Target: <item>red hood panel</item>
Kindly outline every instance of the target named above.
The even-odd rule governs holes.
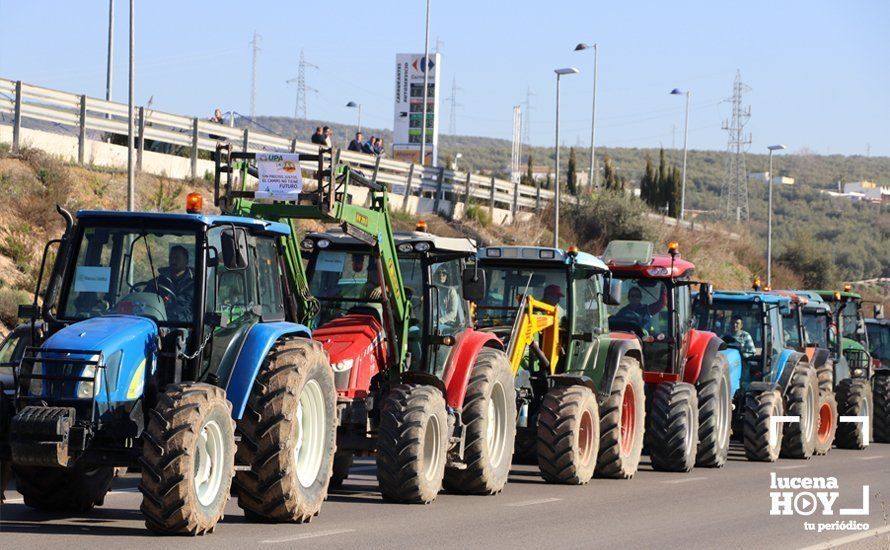
[[[328,353],[331,365],[335,372],[335,383],[339,394],[344,397],[353,398],[361,398],[367,396],[371,378],[379,372],[386,364],[386,347],[385,334],[382,326],[375,316],[358,313],[353,313],[331,321],[313,331],[313,339],[322,343],[324,349]],[[351,366],[343,363],[347,360],[352,360]]]

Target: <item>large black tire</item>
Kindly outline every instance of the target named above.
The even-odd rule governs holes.
[[[447,429],[447,414],[443,395],[437,388],[425,385],[402,384],[392,389],[383,406],[378,438],[377,467],[378,482],[383,498],[391,502],[428,504],[435,499],[442,486],[446,461]]]
[[[574,386],[554,387],[545,395],[539,413],[537,442],[539,467],[542,477],[549,483],[580,485],[588,483],[592,477],[596,466],[599,446],[599,415],[596,397],[592,390],[584,386]]]
[[[443,483],[447,491],[465,494],[490,495],[500,492],[507,483],[515,441],[517,411],[513,376],[508,357],[502,350],[487,347],[480,350],[471,373],[465,396],[462,417],[465,427],[464,463],[466,467],[462,469],[446,467]]]
[[[624,356],[620,361],[609,396],[600,404],[600,438],[599,453],[595,473],[597,477],[617,479],[629,479],[636,473],[642,453],[645,427],[645,394],[641,366],[635,358]]]
[[[838,416],[837,403],[833,392],[820,393],[819,408],[817,418],[818,420],[816,432],[816,442],[814,455],[826,455],[830,451],[834,441],[838,423]]]
[[[518,429],[514,445],[513,463],[523,465],[538,465],[537,448],[537,431],[535,427]]]
[[[768,390],[761,392],[749,392],[745,397],[743,439],[745,454],[748,460],[755,461],[775,462],[780,454],[784,429],[784,422],[770,422],[771,417],[783,415],[784,407],[782,397],[778,390]]]
[[[13,466],[17,491],[23,495],[25,505],[40,510],[55,511],[85,512],[96,506],[102,506],[106,495],[110,489],[114,474],[114,467],[102,467],[91,469],[76,466],[70,469],[17,466]]]
[[[720,468],[725,465],[728,456],[730,439],[732,415],[732,402],[731,385],[728,362],[723,354],[718,353],[711,364],[702,370],[696,385],[698,397],[698,406],[699,440],[695,465],[702,467]]]
[[[354,461],[354,456],[352,452],[345,451],[347,452],[336,452],[333,463],[332,476],[330,482],[330,487],[335,488],[340,488],[348,477]]]
[[[839,416],[868,416],[873,418],[872,393],[868,380],[848,378],[840,381],[837,388],[836,397],[838,402]],[[869,442],[865,440],[862,422],[843,422],[839,421],[835,441],[837,447],[847,449],[864,449]]]
[[[785,410],[787,415],[800,417],[798,422],[790,422],[785,426],[781,450],[781,456],[787,458],[808,459],[813,455],[816,446],[820,397],[816,372],[809,365],[799,364],[793,371],[785,392]]]
[[[264,359],[253,386],[243,415],[236,425],[241,436],[238,446],[237,463],[249,465],[251,469],[237,472],[235,482],[238,504],[253,521],[306,523],[319,512],[327,494],[336,446],[336,395],[333,372],[320,342],[294,336],[281,338]]]
[[[211,532],[222,517],[228,500],[234,469],[235,442],[234,423],[231,418],[231,403],[227,401],[223,389],[207,384],[194,382],[171,385],[160,395],[157,406],[149,411],[149,423],[143,434],[142,479],[139,488],[143,495],[141,508],[147,528],[159,534],[200,535]],[[206,483],[206,493],[199,472]]]
[[[873,437],[876,442],[885,443],[890,443],[890,374],[884,374],[873,377]]]
[[[833,360],[829,358],[816,370],[819,389],[821,393],[834,392],[834,369],[833,371],[834,364]]]
[[[698,400],[695,388],[690,384],[683,382],[668,382],[657,385],[653,393],[646,432],[646,447],[649,452],[653,468],[659,471],[684,472],[691,471],[695,464],[698,445]]]

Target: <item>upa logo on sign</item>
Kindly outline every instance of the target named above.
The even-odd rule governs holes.
[[[830,516],[835,514],[834,507],[840,493],[837,479],[833,477],[778,477],[774,471],[770,473],[770,494],[771,504],[770,515],[793,515],[810,516],[818,512],[822,515]],[[859,515],[869,515],[868,485],[863,485],[862,490],[862,509],[841,508],[838,512],[840,516]]]

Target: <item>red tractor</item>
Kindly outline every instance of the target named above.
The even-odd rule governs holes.
[[[671,242],[668,254],[653,255],[653,243],[640,241],[611,241],[603,256],[615,279],[623,280],[621,305],[610,307],[609,329],[635,333],[642,344],[648,421],[645,433],[645,444],[655,470],[688,472],[693,466],[722,467],[727,460],[731,428],[732,404],[730,362],[721,351],[726,345],[715,333],[695,329],[693,323],[691,286],[699,285],[699,299],[708,300],[712,292],[711,284],[693,282],[694,265],[680,257],[677,244]]]

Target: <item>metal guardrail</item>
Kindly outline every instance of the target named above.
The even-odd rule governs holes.
[[[454,204],[472,200],[478,204],[506,210],[539,210],[543,203],[553,201],[554,192],[491,177],[417,165],[343,150],[341,159],[386,184],[394,195],[433,198],[435,211],[440,211],[440,202],[447,200]],[[13,150],[20,148],[22,121],[28,119],[47,122],[76,131],[78,139],[78,162],[84,164],[87,142],[97,133],[127,135],[128,105],[0,78],[0,114],[11,115],[13,122]],[[279,151],[313,154],[318,152],[318,146],[309,143],[248,129],[235,128],[192,117],[172,114],[139,106],[135,111],[137,171],[141,169],[143,153],[147,143],[154,142],[187,148],[190,152],[192,177],[198,177],[199,151],[214,152],[219,138],[236,144],[245,152]]]

